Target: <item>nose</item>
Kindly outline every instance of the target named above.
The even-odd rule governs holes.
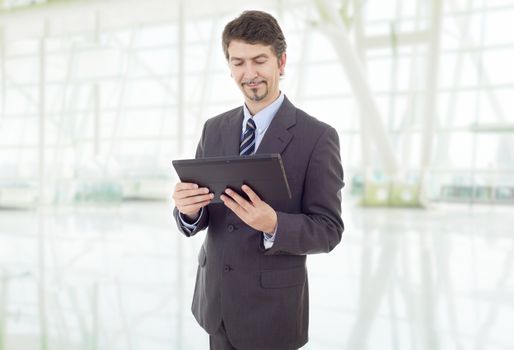
[[[249,80],[253,79],[257,77],[257,71],[254,66],[253,64],[249,63],[245,65],[244,76],[244,78]]]

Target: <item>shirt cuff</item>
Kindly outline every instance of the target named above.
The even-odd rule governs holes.
[[[200,211],[199,215],[197,219],[193,224],[186,222],[186,220],[183,216],[183,214],[179,212],[179,218],[183,227],[190,233],[195,230],[198,224],[203,213],[203,206]]]
[[[270,249],[273,245],[275,238],[276,233],[278,228],[278,224],[276,229],[274,233],[272,234],[267,233],[263,232],[263,242],[265,249]]]

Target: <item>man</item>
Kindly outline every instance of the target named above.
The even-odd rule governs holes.
[[[180,231],[190,237],[207,227],[207,233],[198,257],[198,266],[192,311],[199,324],[210,334],[210,349],[273,350],[298,349],[308,341],[308,287],[305,255],[330,251],[340,242],[343,228],[340,191],[344,184],[337,133],[334,128],[313,118],[295,107],[279,89],[280,78],[284,73],[286,62],[286,42],[278,23],[271,15],[258,11],[247,11],[226,25],[222,38],[223,49],[233,78],[243,93],[245,104],[211,119],[205,123],[196,154],[197,158],[220,156],[280,153],[291,189],[292,200],[263,202],[247,185],[241,188],[250,198],[247,201],[229,188],[221,197],[223,204],[210,204],[213,197],[209,190],[190,183],[178,183],[173,194],[176,206],[174,213]]]

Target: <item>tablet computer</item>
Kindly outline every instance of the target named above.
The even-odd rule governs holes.
[[[211,203],[222,203],[220,196],[227,187],[232,189],[244,197],[248,198],[241,188],[244,183],[252,188],[261,199],[265,201],[274,200],[282,200],[291,199],[292,196],[280,154],[272,154],[262,155],[258,155],[203,158],[194,159],[176,160],[172,162],[181,182],[195,183],[202,187],[206,187],[215,195]]]

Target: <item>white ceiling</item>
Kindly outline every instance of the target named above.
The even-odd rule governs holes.
[[[47,37],[61,36],[65,34],[94,32],[96,24],[101,31],[117,28],[140,26],[162,22],[176,21],[179,17],[181,1],[186,20],[209,16],[236,16],[245,9],[255,9],[256,1],[242,0],[144,0],[61,0],[51,1],[47,3],[9,10],[3,10],[0,14],[0,27],[4,32],[4,37],[6,41],[28,38],[40,38],[45,32],[45,22]],[[258,9],[287,9],[303,3],[313,2],[313,0],[261,0],[258,4]]]

